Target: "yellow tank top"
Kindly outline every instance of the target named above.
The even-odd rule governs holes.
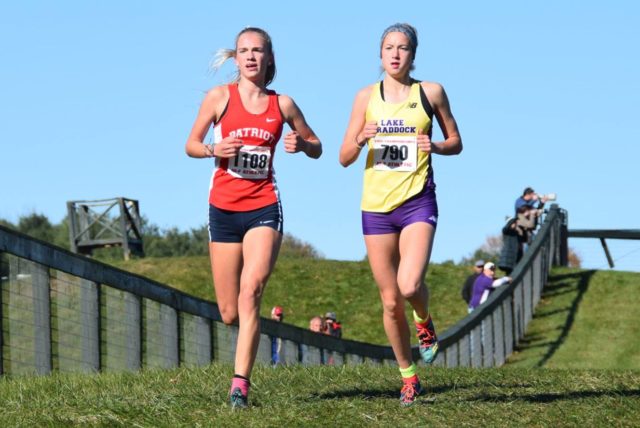
[[[400,103],[385,102],[381,96],[380,81],[373,88],[366,112],[366,121],[376,121],[378,125],[378,132],[375,138],[371,138],[367,143],[368,151],[364,176],[361,210],[372,212],[389,212],[424,189],[430,169],[430,160],[428,155],[417,148],[416,137],[420,128],[427,135],[431,127],[432,121],[422,105],[420,93],[420,83],[416,82],[412,84],[408,98]]]

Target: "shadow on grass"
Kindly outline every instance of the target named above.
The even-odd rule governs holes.
[[[543,339],[547,336],[545,336],[541,334],[535,334],[531,333],[533,334],[527,334],[524,338],[520,340],[519,349],[526,348],[528,348],[532,346],[538,341]]]
[[[483,393],[464,400],[471,402],[502,402],[511,403],[515,401],[521,401],[535,403],[551,403],[555,402],[607,397],[618,398],[640,398],[640,389],[621,390],[615,389],[614,390],[584,391],[572,391],[561,393],[504,394],[495,394]],[[398,399],[400,392],[396,389],[350,389],[328,393],[309,395],[308,400],[350,399],[352,398],[368,400],[377,399]],[[454,390],[482,388],[480,384],[475,385],[446,385],[427,388],[426,395],[419,400],[422,404],[432,403],[434,399],[429,399],[428,394],[441,394]],[[515,385],[504,385],[506,389]]]
[[[503,394],[499,395],[483,394],[471,398],[467,401],[494,402],[503,402],[524,401],[535,403],[548,403],[566,400],[574,400],[594,398],[613,397],[613,398],[622,397],[640,397],[640,389],[632,389],[628,390],[614,390],[592,391],[572,391],[564,393],[544,393],[517,395],[518,394]]]
[[[568,312],[572,308],[568,307],[563,307],[563,308],[542,312],[538,312],[537,311],[533,318],[542,318],[555,315],[561,313]]]
[[[332,399],[355,398],[367,399],[386,398],[398,398],[399,394],[399,389],[390,389],[351,389],[318,394],[311,394],[309,399]]]
[[[349,389],[341,390],[318,394],[312,394],[308,397],[313,400],[318,399],[338,399],[351,398],[370,399],[385,398],[398,399],[400,389],[399,388],[371,389]],[[456,383],[457,384],[435,385],[427,384],[425,395],[434,394],[442,394],[454,390],[464,390],[481,388],[486,385],[479,383],[462,384]],[[518,384],[505,384],[501,386],[505,388],[524,387],[532,387],[528,384],[516,383]]]
[[[574,323],[576,314],[582,301],[584,296],[588,289],[591,278],[596,272],[595,270],[584,271],[560,275],[556,275],[551,278],[552,282],[545,286],[541,299],[546,299],[565,294],[574,293],[576,294],[570,306],[560,309],[553,310],[539,314],[535,314],[533,318],[538,318],[550,316],[566,312],[567,316],[562,325],[558,327],[560,334],[556,340],[546,341],[542,343],[533,343],[545,338],[539,334],[533,335],[527,335],[520,342],[518,350],[522,352],[531,349],[543,347],[548,347],[547,351],[535,365],[537,367],[543,367],[553,356],[565,341]]]

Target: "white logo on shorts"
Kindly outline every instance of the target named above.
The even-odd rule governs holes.
[[[429,216],[429,221],[430,219],[433,223],[437,223],[437,217],[433,215],[430,218]]]

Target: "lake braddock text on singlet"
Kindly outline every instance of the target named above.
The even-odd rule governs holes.
[[[404,119],[381,119],[377,131],[379,133],[411,133],[416,134],[416,126],[405,126]]]

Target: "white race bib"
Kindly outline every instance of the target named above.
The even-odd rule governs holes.
[[[379,171],[392,171],[411,172],[416,170],[417,166],[417,140],[416,136],[376,136],[373,145],[374,155],[373,169]]]
[[[230,158],[227,169],[228,173],[235,177],[255,180],[268,178],[270,165],[271,152],[269,147],[247,145],[243,145],[235,158]]]

